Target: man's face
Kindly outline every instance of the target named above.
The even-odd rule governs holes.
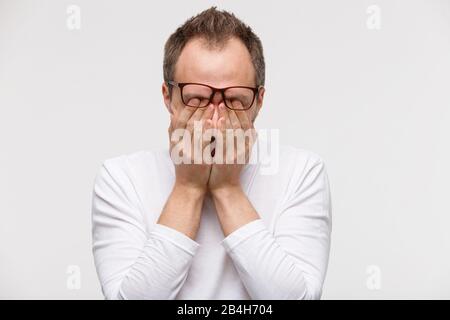
[[[256,87],[255,78],[255,71],[252,63],[250,54],[244,44],[238,38],[232,38],[220,49],[208,47],[203,39],[198,38],[194,38],[186,44],[181,53],[176,65],[174,79],[169,79],[180,83],[187,82],[200,83],[219,88],[234,86],[241,86]],[[170,97],[167,85],[164,83],[162,88],[163,92],[164,101],[169,111],[176,116],[185,106],[181,99],[180,88],[172,87],[172,97]],[[250,120],[254,121],[262,105],[264,93],[264,88],[261,88],[251,108],[246,111]],[[212,100],[215,110],[213,118],[213,122],[217,120],[218,110],[218,106],[223,100],[220,92],[216,92]]]

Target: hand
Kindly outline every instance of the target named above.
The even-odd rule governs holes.
[[[184,187],[193,188],[202,192],[206,192],[208,182],[211,170],[211,165],[203,162],[203,151],[208,143],[202,139],[204,131],[213,127],[212,118],[214,111],[214,107],[211,103],[207,108],[200,108],[184,107],[178,115],[171,115],[171,120],[169,128],[170,152],[173,161],[175,156],[178,158],[174,162],[175,166],[176,180],[175,185]],[[180,142],[179,137],[183,135],[184,130],[176,132],[181,133],[178,137],[173,133],[178,129],[183,129],[187,130],[191,138],[186,144],[183,137]],[[194,148],[197,145],[201,146],[200,163],[195,162],[194,155],[195,157]],[[198,132],[194,135],[194,121],[201,121],[202,132]],[[190,152],[187,151],[188,143],[190,143]]]
[[[221,134],[216,137],[216,151],[213,160],[213,165],[211,170],[211,174],[209,178],[208,187],[212,193],[225,188],[240,188],[240,174],[244,166],[248,163],[252,146],[256,138],[256,134],[253,125],[248,116],[246,111],[240,111],[230,110],[226,108],[223,101],[219,106],[217,126]],[[227,145],[227,130],[228,134],[233,133],[234,139],[228,139],[233,145]],[[222,149],[222,158],[218,157],[218,153]],[[221,141],[217,140],[221,137]],[[221,149],[220,144],[223,144]],[[230,163],[227,160],[227,156]],[[229,149],[231,146],[232,150]]]

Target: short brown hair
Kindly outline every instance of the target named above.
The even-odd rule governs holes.
[[[255,71],[255,81],[257,86],[265,84],[265,65],[262,44],[258,36],[254,33],[250,27],[245,24],[232,13],[222,10],[217,10],[216,7],[212,7],[187,20],[184,24],[177,28],[175,32],[168,38],[164,48],[163,75],[166,82],[173,79],[175,71],[175,66],[183,48],[189,40],[198,37],[206,40],[208,45],[212,47],[219,47],[224,45],[230,37],[235,37],[241,40],[247,48],[250,54]]]

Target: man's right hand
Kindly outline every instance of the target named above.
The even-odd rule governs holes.
[[[207,186],[211,170],[211,165],[203,162],[199,164],[194,162],[194,144],[201,146],[201,157],[203,158],[203,151],[209,142],[207,141],[203,141],[203,133],[208,129],[213,127],[213,121],[214,107],[211,103],[208,107],[204,108],[185,107],[178,113],[171,115],[171,122],[168,130],[170,143],[170,153],[172,156],[172,149],[180,142],[179,138],[172,142],[172,134],[177,129],[184,129],[189,131],[191,139],[191,154],[187,155],[189,163],[183,162],[179,164],[175,162],[176,183],[175,181],[176,186],[185,188],[194,189],[204,193],[207,191]],[[194,121],[200,121],[201,125],[202,131],[194,135]],[[182,150],[178,156],[184,156]],[[197,141],[193,140],[197,137]]]

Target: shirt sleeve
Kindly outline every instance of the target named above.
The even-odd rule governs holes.
[[[197,242],[186,235],[172,228],[159,224],[154,224],[150,231],[146,231],[143,215],[136,204],[138,199],[128,174],[117,165],[108,164],[108,160],[103,163],[95,179],[92,202],[92,236],[94,261],[105,299],[174,299],[186,280],[187,274],[193,258],[199,246]]]
[[[269,231],[263,219],[256,219],[240,227],[222,240],[222,244],[233,261],[243,283],[252,299],[320,299],[321,294],[328,263],[331,229],[331,203],[328,179],[324,164],[321,160],[304,168],[297,168],[288,187],[288,194],[277,216],[273,233]]]

